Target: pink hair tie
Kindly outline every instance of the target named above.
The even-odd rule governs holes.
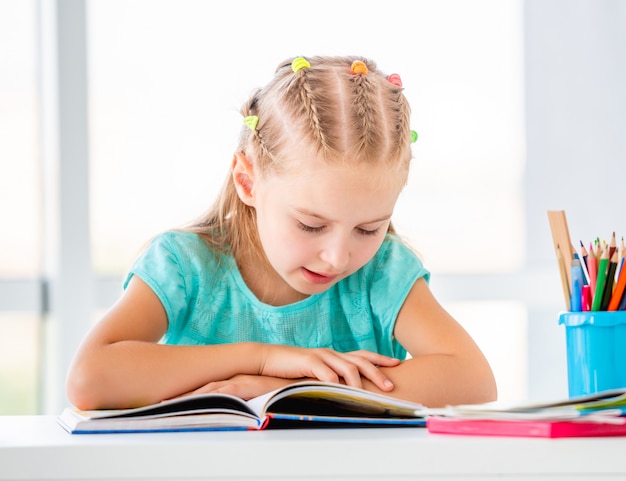
[[[296,57],[292,62],[291,66],[294,73],[296,73],[303,68],[310,68],[310,64],[305,58],[301,57]]]
[[[354,74],[360,74],[367,75],[368,71],[368,69],[364,62],[357,60],[352,63],[351,68],[351,72]]]
[[[392,84],[397,86],[398,87],[402,87],[402,82],[400,77],[399,74],[394,73],[387,76],[387,80]]]

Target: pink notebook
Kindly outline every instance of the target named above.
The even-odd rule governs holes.
[[[563,421],[528,420],[485,420],[452,418],[434,416],[427,418],[427,430],[432,433],[467,435],[492,436],[534,437],[551,438],[576,437],[619,436],[626,436],[626,424],[599,423],[595,422]]]

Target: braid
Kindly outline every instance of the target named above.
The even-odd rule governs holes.
[[[244,126],[241,134],[239,150],[245,152],[245,148],[251,142],[256,149],[262,159],[267,159],[271,162],[275,159],[267,145],[260,130],[255,124],[254,128],[248,128]],[[250,97],[248,101],[243,105],[240,111],[243,117],[248,117],[256,115],[257,106],[261,93],[261,89],[257,89]]]
[[[243,130],[239,146],[240,151],[251,153],[262,170],[269,166],[282,170],[294,157],[293,149],[307,148],[311,153],[327,160],[362,160],[368,162],[385,161],[407,166],[410,159],[409,143],[411,138],[409,123],[410,110],[398,75],[384,76],[373,61],[360,57],[313,57],[310,62],[301,56],[284,61],[277,67],[274,79],[264,87],[254,92],[241,110],[249,128]]]
[[[392,90],[394,98],[391,110],[393,114],[392,123],[393,121],[393,131],[395,135],[393,141],[393,150],[394,154],[398,154],[405,149],[404,143],[406,140],[411,138],[410,126],[409,122],[410,116],[410,107],[402,91],[401,86]]]
[[[259,173],[269,170],[280,171],[298,165],[298,153],[305,150],[301,158],[320,157],[327,162],[370,163],[383,162],[399,169],[402,175],[407,175],[411,156],[410,142],[414,142],[418,135],[409,129],[410,109],[403,92],[401,80],[396,73],[385,77],[373,61],[356,57],[313,57],[311,62],[300,57],[287,60],[278,66],[274,78],[264,87],[253,92],[239,111],[244,117],[237,150],[246,155]],[[233,181],[229,174],[218,197],[210,209],[186,229],[199,234],[214,247],[237,256],[242,252],[254,251],[259,259],[264,256],[258,233],[255,208],[246,204],[240,199]]]
[[[364,73],[358,73],[352,76],[353,92],[352,111],[357,138],[356,148],[358,153],[375,153],[382,147],[383,139],[380,134],[379,121],[382,113],[377,113],[374,107],[379,104],[373,101],[375,94],[375,88]]]
[[[301,68],[295,73],[293,85],[298,92],[298,97],[301,102],[302,107],[308,119],[308,126],[313,137],[314,143],[317,147],[318,151],[325,152],[330,151],[329,140],[322,125],[319,109],[319,100],[316,93],[318,89],[313,89],[308,76],[308,68]]]

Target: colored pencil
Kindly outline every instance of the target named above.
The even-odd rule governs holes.
[[[619,303],[617,310],[626,310],[626,295],[623,295]]]
[[[626,242],[624,236],[618,238],[613,230],[608,241],[596,236],[585,248],[585,243],[580,239],[580,252],[571,244],[565,211],[549,211],[548,216],[566,306],[571,312],[582,311],[609,311],[626,310]]]
[[[609,247],[609,251],[608,255],[610,260],[613,256],[613,255],[617,248],[615,231],[614,233],[614,230],[610,239]]]
[[[588,256],[589,254],[582,241],[580,241],[581,251],[581,256],[583,260],[582,265],[583,271],[585,278],[585,285],[589,284],[590,280],[589,275],[588,260]]]
[[[580,270],[582,275],[582,281],[583,285],[588,284],[587,275],[585,266],[584,262],[581,261],[580,258],[579,254],[575,251],[573,247],[572,248],[574,251],[574,260],[578,260],[577,270]]]
[[[618,260],[618,255],[614,249],[609,262],[606,281],[603,294],[602,302],[600,310],[607,310],[610,301],[613,293],[613,288],[615,280],[615,274],[617,266]],[[610,248],[609,251],[610,254]]]
[[[621,269],[619,276],[610,300],[609,304],[607,308],[608,311],[614,311],[618,310],[621,301],[626,287],[626,274],[624,269]]]
[[[609,264],[608,251],[609,250],[605,249],[600,258],[598,265],[598,270],[595,290],[593,298],[592,307],[592,311],[600,311],[602,306],[603,296],[607,278]]]
[[[572,262],[572,274],[571,272],[572,283],[570,305],[570,312],[579,312],[583,310],[582,305],[582,288],[584,284],[584,278],[582,269],[581,262],[577,257]]]
[[[596,283],[597,277],[597,273],[598,267],[597,258],[594,250],[590,243],[590,247],[588,257],[589,281],[589,286],[590,284],[592,299],[595,292]]]
[[[619,259],[617,262],[617,271],[615,271],[615,279],[617,279],[622,271],[622,267],[624,266],[624,237],[622,237],[622,239],[619,244],[619,246],[617,249],[617,253],[619,257]]]
[[[588,252],[584,245],[583,241],[581,239],[580,243],[581,251],[581,255],[585,264],[586,266],[587,264],[587,262]]]
[[[582,300],[582,310],[585,311],[589,311],[591,310],[592,300],[592,294],[590,285],[583,285],[582,290],[582,296],[581,294]]]

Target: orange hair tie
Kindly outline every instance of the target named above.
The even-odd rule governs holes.
[[[399,74],[393,73],[388,76],[387,79],[390,83],[398,87],[402,87],[402,82],[400,77]]]
[[[357,60],[352,63],[351,68],[351,72],[354,74],[360,74],[367,75],[368,71],[368,69],[364,62]]]

